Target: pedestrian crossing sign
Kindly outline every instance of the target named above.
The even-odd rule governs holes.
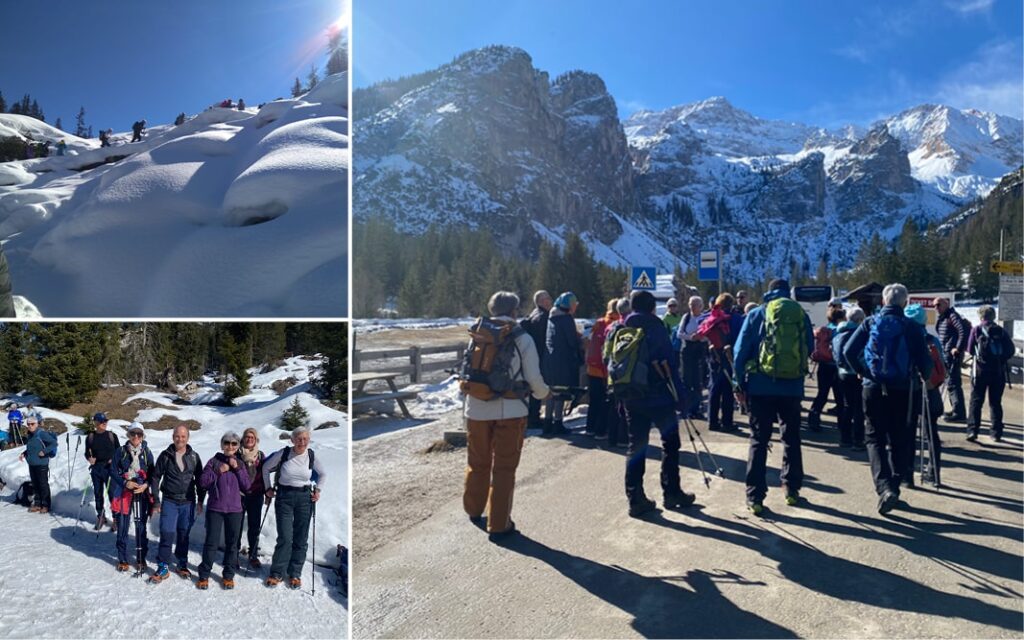
[[[630,282],[631,290],[645,290],[654,291],[656,288],[656,268],[652,266],[647,266],[641,267],[633,266]]]

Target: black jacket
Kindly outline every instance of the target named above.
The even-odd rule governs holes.
[[[546,345],[546,339],[549,311],[537,307],[531,312],[529,316],[520,321],[520,325],[534,341],[541,362],[543,362],[547,354]]]
[[[205,498],[206,490],[198,484],[203,468],[202,462],[198,454],[187,444],[184,456],[184,471],[179,470],[175,458],[175,449],[173,443],[160,453],[153,471],[151,487],[155,501],[159,502],[161,490],[165,497],[176,502],[194,502],[198,494],[198,504],[202,504]]]
[[[950,354],[955,347],[962,354],[966,353],[968,339],[971,327],[951,305],[943,314],[938,316],[936,324],[936,331],[945,354]]]

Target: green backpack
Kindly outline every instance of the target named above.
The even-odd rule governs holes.
[[[751,373],[761,373],[777,379],[799,379],[807,374],[806,316],[800,304],[788,298],[778,298],[766,304],[762,338],[757,360],[748,362],[747,371]]]
[[[608,387],[618,400],[631,400],[644,397],[650,393],[650,371],[648,350],[644,332],[641,328],[624,326],[620,326],[608,338],[603,349],[608,371]]]

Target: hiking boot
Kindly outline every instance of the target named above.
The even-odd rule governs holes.
[[[469,521],[476,527],[481,529],[485,529],[486,525],[486,517],[482,516],[470,516]]]
[[[549,417],[543,420],[541,428],[542,430],[541,436],[545,438],[549,438],[553,436],[553,422]]]
[[[948,413],[943,416],[945,421],[951,423],[964,423],[967,421],[965,416],[958,415],[950,413]]]
[[[599,434],[594,434],[593,438],[598,441],[608,440],[607,439],[607,435],[602,433],[597,433]]]
[[[914,480],[912,475],[907,477],[901,477],[900,482],[900,486],[904,488],[911,489],[915,489],[916,487]]]
[[[209,582],[208,578],[200,578],[196,584],[196,588],[200,590],[207,590],[209,586]]]
[[[301,588],[302,584],[300,578],[294,577],[289,578],[288,586],[290,589],[297,590]]]
[[[556,436],[561,435],[565,435],[571,432],[567,429],[566,429],[562,421],[553,421],[551,429],[551,433]]]
[[[40,507],[38,511],[41,514],[45,514],[49,512],[49,508],[44,506],[42,507]]]
[[[695,494],[685,492],[681,490],[664,493],[663,504],[666,509],[678,509],[687,507],[691,505],[695,502]]]
[[[264,583],[266,587],[271,588],[275,587],[282,582],[282,578],[278,576],[274,576],[272,575],[266,579],[265,583]]]
[[[895,506],[899,498],[898,494],[891,491],[886,491],[879,497],[878,508],[878,512],[883,515],[889,513]]]
[[[99,514],[94,528],[95,531],[100,531],[104,525],[106,521],[105,514]]]
[[[112,532],[116,533],[117,529],[117,520],[116,518],[112,518],[110,522],[110,528]]]
[[[169,571],[167,565],[161,562],[162,563],[158,563],[156,572],[150,577],[149,582],[156,584],[161,582],[169,577]]]
[[[968,442],[974,442],[978,439],[978,434],[976,433],[968,433],[964,439]]]
[[[120,572],[125,572],[129,570],[130,569],[130,565],[128,563],[124,562],[119,562],[116,567],[117,571]]]
[[[509,520],[509,526],[503,531],[489,533],[489,541],[496,542],[506,539],[516,533],[517,530],[514,521]]]
[[[708,425],[708,430],[714,432],[719,431],[721,430],[720,426],[716,423],[713,423]]]
[[[798,491],[787,491],[785,495],[785,503],[789,506],[795,506],[799,503],[801,499]]]
[[[836,406],[832,406],[824,411],[825,414],[833,416],[838,416],[839,412],[839,408]]]
[[[234,588],[235,584],[233,578],[224,578],[222,581],[222,588],[225,590],[229,590]]]
[[[746,503],[748,508],[754,516],[760,516],[764,512],[763,499],[752,499],[748,498]]]
[[[258,570],[262,568],[262,564],[260,560],[254,557],[249,559],[249,566],[251,569]]]
[[[192,575],[187,567],[180,567],[176,572],[181,578],[186,579],[191,579]]]
[[[34,505],[30,507],[29,506],[28,512],[31,513],[35,513],[39,511],[41,507]]]
[[[629,516],[635,518],[643,517],[643,515],[656,509],[656,503],[653,501],[645,497],[641,497],[629,505]]]
[[[1002,434],[992,434],[990,437],[993,442],[998,443],[1002,441]]]
[[[820,432],[822,429],[820,422],[820,413],[811,412],[813,413],[808,413],[807,420],[807,425],[809,429],[813,432]]]

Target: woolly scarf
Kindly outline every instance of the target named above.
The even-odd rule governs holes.
[[[130,443],[126,445],[131,458],[131,460],[128,471],[130,478],[136,478],[141,468],[141,461],[142,447],[141,442],[138,447],[133,447]]]

